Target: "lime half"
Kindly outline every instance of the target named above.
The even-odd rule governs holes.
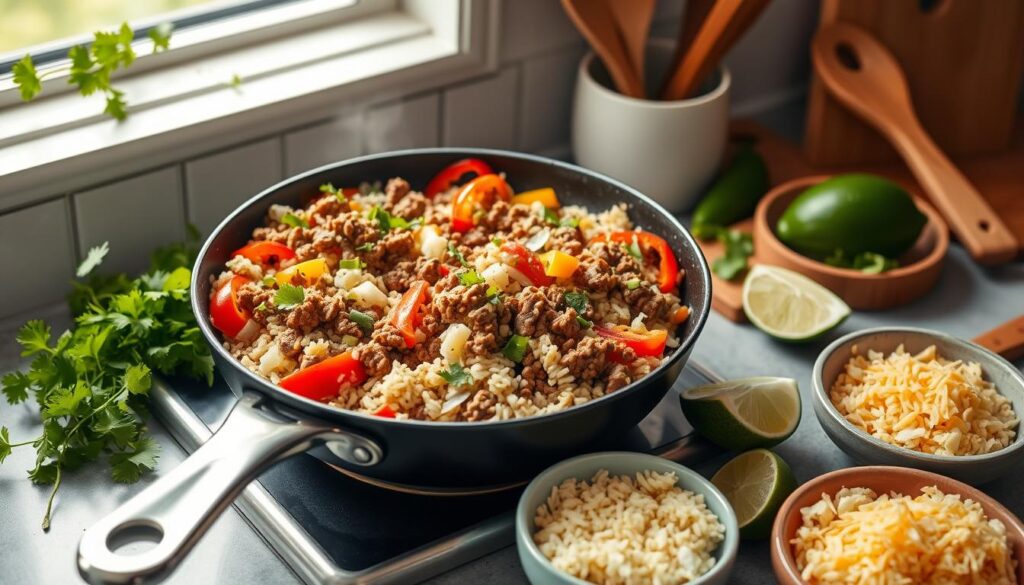
[[[851,310],[839,297],[821,285],[801,274],[782,268],[764,265],[755,265],[745,279],[742,294],[742,303],[745,314],[756,327],[776,338],[787,341],[803,341],[812,339],[837,326],[850,314]]]
[[[737,516],[741,537],[748,539],[766,538],[769,534],[777,512],[789,494],[793,492],[797,484],[790,468],[782,458],[767,449],[755,449],[741,454],[726,463],[711,479],[712,483],[721,490],[732,506]]]
[[[801,414],[801,403],[797,382],[791,378],[769,377],[752,377],[685,389],[680,395],[683,412],[696,431],[718,445],[731,450],[740,450],[774,445],[788,438],[798,426]]]

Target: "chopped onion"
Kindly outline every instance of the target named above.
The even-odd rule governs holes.
[[[442,335],[442,344],[440,349],[440,353],[449,364],[452,364],[461,362],[464,347],[466,342],[470,336],[471,332],[469,327],[460,323],[456,323],[449,326]]]
[[[441,410],[441,414],[446,414],[452,412],[470,397],[470,391],[463,391],[449,398],[444,402]]]
[[[249,343],[257,337],[260,331],[260,326],[254,319],[249,319],[243,327],[235,337],[236,340]]]
[[[353,298],[359,304],[366,306],[371,306],[388,307],[388,297],[378,288],[372,283],[367,281],[362,283],[350,290],[349,298]]]
[[[647,329],[644,322],[647,316],[644,312],[640,312],[632,321],[630,327],[637,330],[644,331]]]
[[[551,235],[551,230],[544,228],[533,235],[524,243],[525,247],[531,251],[536,252],[543,249]]]
[[[518,282],[524,286],[532,286],[533,282],[520,271],[512,267],[508,267],[507,271],[509,276],[514,280]]]
[[[492,286],[503,292],[508,286],[509,282],[509,273],[508,269],[504,264],[496,263],[487,267],[480,275],[487,283],[490,286]]]

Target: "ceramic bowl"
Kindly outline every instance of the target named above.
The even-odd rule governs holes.
[[[613,90],[609,75],[599,60],[591,53],[584,57],[580,65],[575,88],[572,124],[573,152],[579,164],[615,178],[639,190],[672,212],[680,212],[693,206],[716,174],[724,153],[728,134],[731,76],[724,66],[716,72],[696,97],[675,101],[647,100],[628,97]],[[648,45],[646,56],[647,95],[656,95],[674,54],[674,41],[654,38]]]
[[[516,512],[516,539],[520,561],[530,582],[535,585],[586,585],[587,582],[556,569],[538,548],[532,537],[536,530],[534,518],[537,509],[545,502],[553,487],[572,477],[582,480],[589,480],[602,468],[614,475],[631,474],[646,470],[677,473],[679,487],[703,495],[707,506],[725,526],[725,538],[715,551],[716,562],[713,568],[690,585],[723,585],[727,583],[738,551],[739,536],[736,516],[725,497],[711,482],[695,472],[677,463],[653,455],[629,452],[604,452],[584,455],[563,461],[545,470],[528,485],[521,497]]]
[[[896,465],[933,471],[973,484],[980,484],[993,479],[1014,468],[1019,469],[1024,457],[1024,440],[1018,427],[1014,442],[1004,449],[983,455],[953,456],[927,454],[892,445],[870,435],[844,418],[833,405],[827,394],[852,355],[854,345],[863,353],[869,350],[891,353],[902,343],[911,355],[934,344],[942,357],[951,360],[961,360],[979,363],[986,379],[993,383],[998,391],[1010,400],[1019,418],[1024,412],[1024,376],[1010,363],[985,348],[938,331],[905,327],[883,327],[854,332],[838,339],[823,350],[816,360],[812,374],[813,407],[817,418],[824,431],[837,446],[857,461],[864,464]]]
[[[805,483],[789,496],[780,509],[774,522],[771,538],[771,555],[773,570],[780,585],[805,585],[805,581],[800,578],[790,542],[802,522],[800,510],[818,501],[823,493],[833,495],[844,487],[867,487],[879,494],[891,491],[910,496],[918,496],[924,487],[936,486],[946,494],[958,494],[979,503],[989,518],[998,519],[1005,525],[1012,554],[1017,560],[1017,582],[1024,582],[1024,526],[1018,518],[995,500],[978,490],[963,483],[938,474],[906,468],[878,466],[868,466],[843,469],[822,475]]]
[[[854,310],[879,310],[905,304],[920,297],[932,289],[940,275],[949,243],[948,227],[939,213],[922,198],[914,196],[915,205],[927,218],[927,222],[914,246],[899,259],[900,267],[880,274],[867,274],[857,270],[834,267],[802,255],[790,248],[777,237],[774,230],[779,218],[794,199],[808,188],[829,178],[829,176],[812,176],[792,180],[773,188],[759,203],[753,221],[753,237],[759,263],[779,266],[804,274],[837,294]]]

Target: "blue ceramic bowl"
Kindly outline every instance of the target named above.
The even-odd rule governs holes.
[[[703,495],[707,506],[725,526],[725,538],[715,551],[716,562],[712,569],[689,585],[723,585],[727,583],[738,551],[739,536],[736,516],[726,498],[711,482],[695,472],[679,464],[653,455],[629,452],[605,452],[583,455],[563,461],[545,470],[528,485],[521,497],[516,512],[516,539],[520,560],[527,577],[533,585],[586,585],[587,582],[563,572],[553,566],[532,540],[536,529],[534,518],[536,511],[546,500],[554,486],[569,478],[589,481],[600,469],[607,469],[611,475],[633,474],[642,471],[674,472],[679,479],[677,484],[680,488]]]

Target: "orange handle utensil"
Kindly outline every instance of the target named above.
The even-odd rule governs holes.
[[[718,0],[711,9],[678,68],[673,72],[663,91],[662,100],[679,100],[690,96],[704,80],[718,65],[725,54],[754,22],[770,0]]]
[[[921,126],[913,109],[906,79],[895,57],[869,33],[852,25],[834,24],[819,31],[812,43],[812,57],[816,71],[827,89],[836,99],[871,124],[893,144],[924,189],[945,217],[951,228],[970,253],[980,264],[996,264],[1010,261],[1017,255],[1018,241],[986,201],[936,145]]]
[[[974,342],[1000,355],[1009,360],[1015,360],[1024,356],[1024,314],[995,328],[975,338]]]
[[[638,77],[631,64],[610,8],[603,0],[562,0],[563,8],[605,66],[619,92],[628,97],[643,98],[644,92]]]

